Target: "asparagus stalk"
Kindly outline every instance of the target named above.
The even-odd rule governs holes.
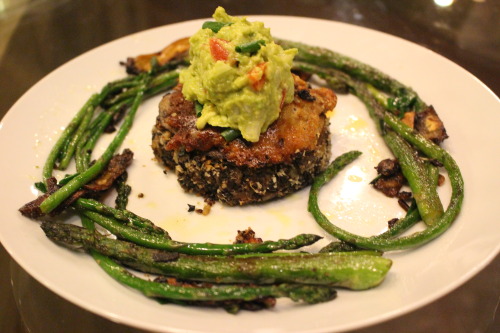
[[[128,204],[128,200],[132,189],[131,186],[126,183],[128,177],[128,173],[126,172],[125,172],[116,180],[115,185],[117,195],[115,199],[115,208],[119,210],[126,210]]]
[[[96,104],[97,106],[99,95],[95,94],[91,96],[66,127],[57,141],[53,147],[44,165],[42,173],[45,185],[48,178],[51,178],[55,163],[61,151],[65,145],[71,138],[71,137],[74,132],[78,127],[90,108],[94,108]]]
[[[429,173],[427,172],[425,164],[413,148],[395,133],[382,127],[382,120],[386,112],[387,97],[380,102],[381,97],[379,91],[372,87],[363,83],[353,79],[345,73],[322,67],[305,63],[299,63],[295,65],[303,70],[318,74],[321,77],[327,79],[333,75],[348,86],[352,92],[362,100],[367,107],[370,115],[375,121],[379,131],[386,143],[400,163],[402,171],[408,181],[411,188],[418,207],[420,216],[427,225],[434,225],[443,214],[444,210],[437,192],[436,184],[432,180]]]
[[[90,128],[83,139],[82,139],[77,147],[75,158],[77,171],[82,172],[89,168],[91,158],[91,154],[100,137],[112,120],[114,115],[125,107],[129,107],[133,103],[133,98],[130,98],[117,103],[96,117],[96,122],[90,126]]]
[[[99,159],[90,167],[86,170],[82,172],[61,188],[45,199],[40,205],[40,209],[43,214],[49,213],[62,203],[66,199],[84,185],[99,175],[109,162],[117,148],[121,145],[131,127],[138,108],[143,98],[143,92],[137,94],[131,108],[118,132],[108,147]]]
[[[302,301],[311,304],[328,301],[335,297],[336,292],[333,288],[325,286],[296,285],[292,284],[267,285],[261,286],[257,285],[215,285],[211,287],[191,287],[177,286],[168,284],[145,280],[133,275],[127,270],[109,258],[94,251],[93,256],[101,267],[112,277],[118,281],[128,286],[138,290],[148,297],[162,298],[170,300],[185,301],[212,301],[239,300],[250,301],[267,297],[287,297],[297,302]]]
[[[430,176],[429,171],[425,163],[417,154],[417,153],[406,141],[393,131],[387,131],[384,137],[385,141],[398,160],[403,174],[407,180],[411,189],[419,211],[420,216],[427,225],[434,225],[444,213],[443,207],[438,195],[436,188],[436,184]]]
[[[372,240],[377,239],[386,239],[395,237],[399,235],[413,226],[421,219],[414,199],[412,202],[409,208],[405,217],[398,220],[384,232],[376,236],[371,237]],[[363,249],[353,244],[342,241],[333,241],[321,249],[320,252],[350,252],[359,251]]]
[[[151,221],[145,218],[139,216],[132,212],[125,209],[117,209],[106,205],[96,200],[85,198],[79,198],[76,204],[79,208],[89,210],[109,217],[113,217],[116,221],[121,221],[122,223],[131,227],[135,227],[145,233],[148,233],[160,235],[165,238],[170,239],[167,231],[157,226]]]
[[[267,284],[286,283],[324,285],[359,290],[371,288],[381,283],[392,264],[391,260],[382,257],[377,253],[364,251],[355,253],[297,253],[259,254],[240,256],[201,256],[179,255],[175,253],[150,249],[133,244],[129,242],[111,239],[77,226],[68,224],[52,223],[43,223],[42,228],[50,239],[69,248],[83,247],[88,251],[94,250],[125,265],[146,273],[161,274],[187,280],[221,283],[248,283]]]
[[[338,93],[348,93],[350,88],[348,81],[350,80],[349,76],[342,72],[338,70],[331,68],[324,68],[316,65],[301,61],[294,60],[292,69],[298,70],[309,73],[313,73],[317,75],[326,82],[329,87]]]
[[[424,154],[430,158],[438,161],[443,164],[444,167],[448,173],[452,189],[452,194],[448,208],[441,218],[442,226],[436,228],[436,232],[442,233],[449,227],[460,211],[464,195],[464,184],[460,169],[457,163],[447,151],[438,145],[427,139],[418,133],[416,133],[409,127],[403,123],[392,114],[387,113],[384,118],[384,122],[402,137]]]
[[[132,89],[127,90],[116,96],[121,96],[112,103],[108,102],[111,105],[109,109],[99,115],[90,126],[91,130],[87,132],[87,137],[81,141],[81,143],[77,149],[76,159],[77,169],[80,172],[88,168],[90,161],[91,153],[97,142],[115,114],[125,107],[129,107],[133,103],[135,95],[140,88],[139,83],[147,78],[146,73],[132,78],[134,79],[124,79],[123,82],[116,81],[106,86],[103,90],[109,90],[110,93],[127,87]],[[178,75],[177,71],[162,73],[153,78],[151,83],[144,93],[144,98],[148,98],[162,91],[169,89],[177,83]]]
[[[412,89],[377,69],[350,57],[341,54],[324,48],[307,45],[299,42],[295,42],[281,39],[275,39],[276,42],[286,49],[291,48],[295,48],[299,51],[294,59],[323,67],[337,69],[346,73],[356,79],[369,83],[383,91],[391,94],[399,98],[403,98],[417,110],[421,110],[425,108],[425,103],[419,97],[416,92]]]
[[[68,166],[73,157],[74,154],[80,141],[84,136],[85,132],[90,124],[93,117],[95,108],[94,106],[90,106],[87,111],[79,125],[76,131],[70,140],[69,139],[68,145],[62,157],[58,167],[61,170],[65,170]]]
[[[181,305],[190,304],[203,304],[202,301],[214,305],[221,301],[253,301],[268,297],[288,297],[295,301],[303,301],[310,304],[329,301],[336,297],[336,290],[328,286],[312,286],[288,284],[265,286],[253,286],[228,284],[211,287],[197,287],[196,285],[178,286],[142,279],[132,274],[126,269],[109,257],[92,248],[88,248],[88,251],[101,268],[113,278],[121,283],[139,291],[148,297],[152,297]],[[82,246],[80,242],[69,236],[70,233],[53,235],[55,223],[43,222],[42,227],[49,237],[53,237],[56,242],[74,249],[74,246]],[[82,217],[82,224],[85,228],[79,228],[94,236],[98,235],[95,231],[94,223],[86,217]],[[237,304],[220,303],[230,312],[236,313],[241,307]],[[128,243],[134,250],[136,244]]]
[[[140,84],[126,91],[134,91],[133,98],[130,109],[121,126],[118,132],[108,147],[99,159],[90,167],[81,172],[80,174],[67,184],[44,200],[40,205],[40,210],[42,214],[48,214],[78,189],[93,179],[104,169],[116,150],[122,143],[131,127],[138,108],[144,97],[147,89],[147,96],[154,94],[169,87],[171,87],[177,83],[178,71],[173,71],[161,74],[154,78],[154,85],[150,84],[151,78],[150,74],[144,76]],[[44,177],[51,176],[54,162],[58,155],[62,146],[68,138],[72,131],[70,131],[59,144],[54,147],[44,169]],[[107,92],[101,92],[101,94],[97,95],[90,99],[86,106],[82,109],[86,110],[89,106],[96,105],[104,98]],[[73,128],[78,126],[85,113],[81,110],[75,119]],[[84,169],[86,165],[85,160],[79,162],[79,168]],[[120,99],[120,101],[127,101],[130,96],[124,99]],[[82,150],[86,153],[89,149]]]
[[[387,230],[381,234],[376,236],[373,236],[372,239],[384,238],[384,239],[396,237],[404,232],[409,229],[421,220],[420,216],[415,200],[413,200],[409,208],[405,217],[398,220]]]
[[[262,286],[225,284],[211,287],[198,287],[191,285],[187,287],[170,285],[168,284],[145,280],[133,275],[129,271],[107,256],[94,249],[95,247],[102,251],[103,246],[89,246],[88,250],[99,266],[113,278],[118,281],[141,292],[148,297],[161,298],[179,304],[185,304],[184,301],[191,303],[207,301],[211,302],[235,300],[240,301],[250,301],[257,300],[267,297],[288,297],[296,302],[301,301],[311,304],[328,301],[336,298],[336,290],[329,286],[315,286],[291,284],[286,284]],[[50,238],[61,244],[72,248],[84,244],[75,237],[79,233],[67,232],[72,229],[82,231],[79,236],[92,235],[95,241],[101,239],[108,239],[95,232],[94,223],[86,217],[82,217],[83,228],[71,225],[59,224],[70,230],[55,228],[56,224],[48,222],[42,222],[42,228]],[[119,253],[124,250],[123,254],[140,248],[134,244],[121,241],[114,242],[130,245],[128,249],[118,248]],[[236,312],[240,309],[238,305],[222,304],[231,312]],[[154,261],[159,261],[157,251],[151,255]],[[173,253],[163,253],[163,258],[172,254]],[[141,249],[150,252],[155,250]],[[94,245],[100,244],[97,241]],[[83,237],[81,239],[91,239]],[[222,281],[214,281],[219,283]]]
[[[125,225],[112,218],[82,208],[77,200],[76,206],[81,210],[81,214],[92,220],[106,229],[118,237],[146,247],[169,251],[195,255],[232,255],[250,253],[266,253],[281,250],[294,250],[312,244],[322,238],[320,236],[309,234],[301,234],[289,239],[282,239],[275,241],[267,241],[260,243],[226,244],[202,243],[187,243],[175,241],[159,235],[153,234],[147,234]]]
[[[398,134],[393,131],[382,128],[382,123],[386,114],[392,114],[386,111],[383,105],[378,102],[377,98],[372,95],[373,88],[364,84],[351,82],[354,93],[363,101],[368,108],[371,116],[379,126],[379,130],[384,140],[394,155],[399,161],[402,171],[410,186],[417,204],[420,216],[427,225],[432,225],[436,223],[443,214],[444,210],[437,191],[437,185],[433,180],[425,164],[415,150],[403,139]]]
[[[103,270],[116,280],[141,292],[148,297],[160,298],[178,304],[196,304],[196,302],[209,302],[216,305],[220,301],[253,301],[268,297],[288,297],[297,302],[301,301],[311,304],[329,301],[336,297],[336,290],[328,286],[317,286],[286,284],[263,286],[252,286],[233,284],[218,285],[211,287],[198,287],[192,284],[186,287],[145,280],[133,275],[126,269],[109,257],[92,248],[88,248],[89,253]],[[55,241],[63,245],[73,248],[82,244],[64,232],[58,235],[53,235]],[[83,228],[72,226],[94,236],[98,235],[95,231],[94,224],[89,218],[82,217]],[[43,222],[42,227],[49,237],[56,228],[52,228],[55,224],[48,222]],[[239,304],[219,304],[225,307],[229,312],[236,313],[239,309]],[[135,244],[127,243],[135,250]]]
[[[445,212],[437,222],[433,225],[420,232],[416,232],[411,235],[403,237],[389,239],[381,237],[363,237],[349,232],[331,223],[328,219],[321,211],[318,204],[318,197],[319,191],[324,184],[332,179],[336,173],[331,170],[339,170],[339,163],[345,161],[345,159],[335,160],[327,169],[322,177],[317,177],[310,189],[308,208],[318,224],[327,232],[340,240],[353,244],[361,248],[385,251],[400,250],[417,247],[425,244],[438,237],[450,227],[460,210],[463,199],[463,180],[458,166],[451,156],[443,149],[413,131],[392,115],[388,115],[385,119],[391,128],[430,157],[434,158],[443,164],[447,171],[449,176],[452,189],[452,194],[450,202]]]
[[[43,176],[44,182],[51,177],[56,160],[61,156],[61,153],[64,149],[64,155],[66,159],[63,164],[62,168],[64,169],[69,161],[73,152],[66,152],[67,148],[73,150],[77,146],[78,138],[74,139],[73,136],[75,132],[80,126],[84,118],[89,118],[84,121],[90,121],[93,116],[88,114],[93,112],[93,110],[110,94],[118,90],[138,85],[140,81],[139,76],[129,76],[129,77],[111,82],[104,87],[99,94],[93,94],[73,118],[67,126],[49,154],[43,169]],[[88,126],[81,126],[83,131]],[[80,137],[83,133],[77,133]]]
[[[172,86],[172,81],[177,82],[179,74],[179,70],[175,70],[167,72],[161,73],[155,76],[151,76],[151,73],[144,73],[139,75],[150,79],[147,85],[146,90],[146,94],[154,95],[160,90],[164,90],[166,86]],[[108,105],[114,105],[117,103],[127,99],[132,98],[142,89],[140,85],[136,85],[122,92],[111,98],[105,102]]]

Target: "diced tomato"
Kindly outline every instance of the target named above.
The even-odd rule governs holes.
[[[260,63],[260,64],[256,66],[247,74],[250,82],[250,84],[256,91],[260,91],[263,87],[265,83],[266,78],[265,74],[265,70],[267,66],[267,63]]]
[[[222,39],[215,38],[211,38],[209,41],[210,51],[212,56],[215,61],[226,61],[228,58],[229,54],[228,50],[224,47],[224,44],[228,43],[228,42]]]

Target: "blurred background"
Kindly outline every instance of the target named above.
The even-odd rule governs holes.
[[[414,0],[410,1],[354,0],[288,0],[284,1],[262,0],[179,1],[155,0],[0,0],[0,117],[4,116],[15,101],[40,79],[67,61],[93,48],[120,37],[143,30],[172,23],[211,16],[215,7],[220,5],[233,15],[286,15],[312,17],[349,23],[388,33],[408,40],[435,51],[461,66],[478,78],[496,94],[500,96],[500,0]],[[57,296],[35,281],[12,260],[0,244],[0,332],[142,332],[116,324],[84,311]],[[351,333],[386,332],[459,332],[488,333],[499,332],[498,304],[500,295],[500,260],[498,257],[475,277],[452,293],[414,312],[384,323]]]

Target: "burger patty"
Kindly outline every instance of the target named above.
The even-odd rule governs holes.
[[[220,134],[223,129],[207,126],[201,130],[196,129],[196,116],[194,103],[184,99],[180,85],[164,96],[159,106],[159,114],[152,132],[152,147],[156,158],[168,168],[175,171],[179,182],[183,189],[189,192],[198,194],[209,200],[215,200],[233,206],[266,201],[290,194],[310,184],[315,176],[327,167],[331,153],[330,148],[329,120],[325,113],[335,107],[337,99],[333,91],[325,88],[311,89],[306,82],[295,76],[295,96],[293,101],[282,108],[279,118],[261,135],[258,142],[253,143],[240,138],[227,142]]]

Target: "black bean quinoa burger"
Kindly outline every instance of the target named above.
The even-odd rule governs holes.
[[[330,159],[330,141],[328,112],[335,107],[337,99],[333,91],[325,88],[312,89],[305,81],[290,72],[296,50],[284,50],[273,41],[269,31],[261,22],[249,22],[244,18],[229,17],[220,6],[214,14],[215,22],[211,22],[190,38],[190,66],[181,73],[180,84],[163,98],[159,106],[159,113],[153,131],[152,147],[156,158],[168,168],[174,170],[180,184],[186,191],[233,206],[266,201],[284,196],[311,184],[313,178],[326,167]]]

